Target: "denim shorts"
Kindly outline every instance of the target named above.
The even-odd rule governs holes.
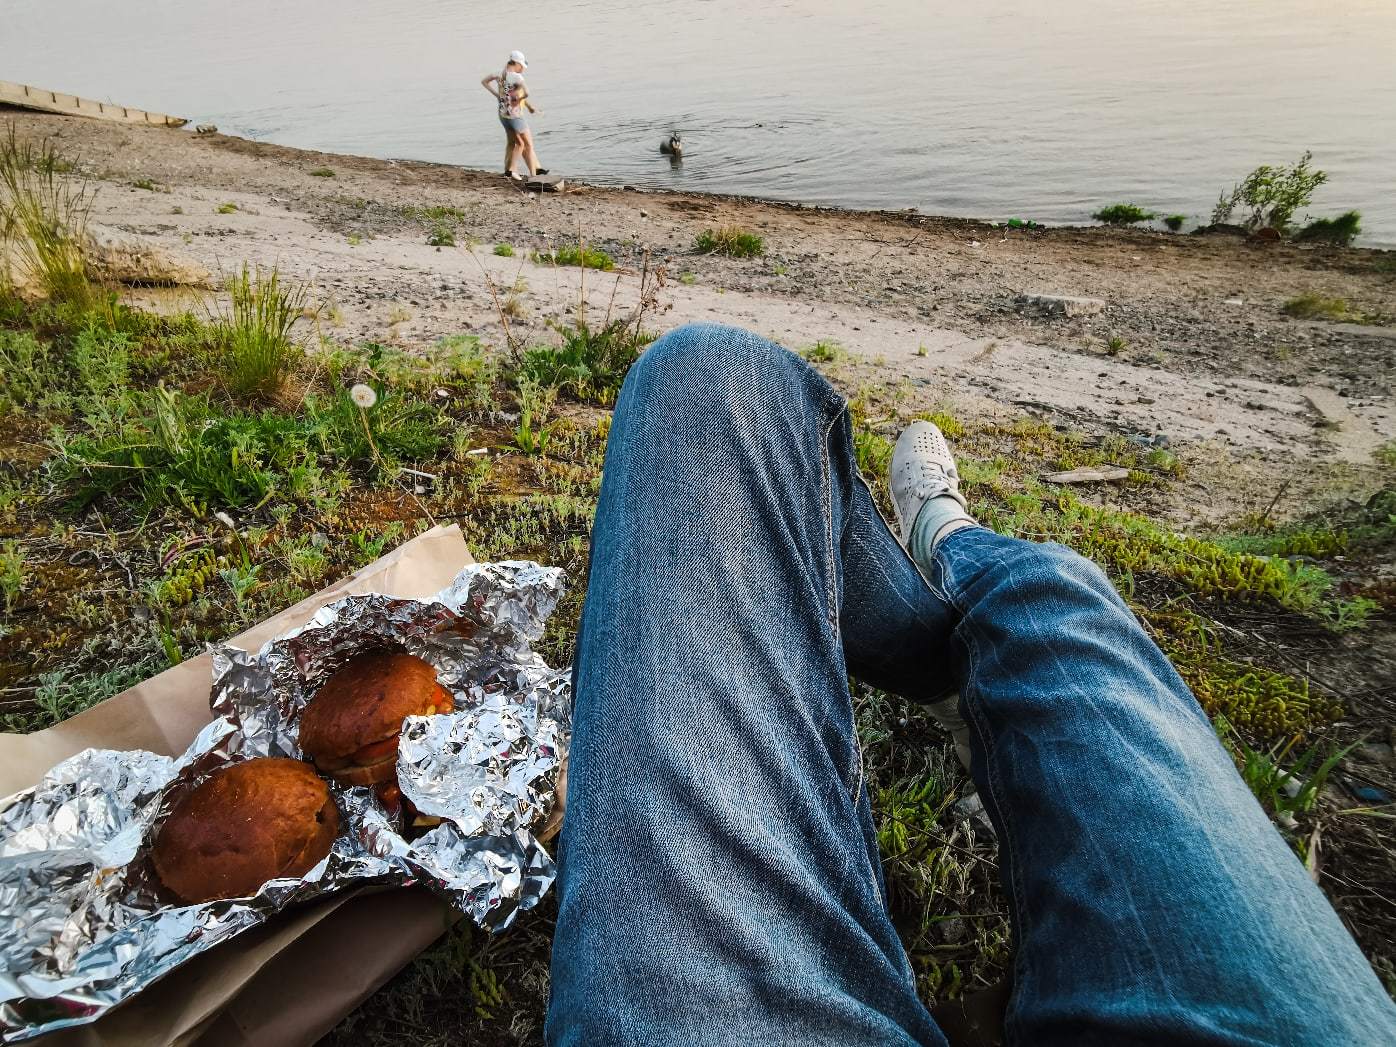
[[[500,121],[506,130],[518,133],[526,132],[528,129],[527,121],[521,117],[506,117],[500,116]]]

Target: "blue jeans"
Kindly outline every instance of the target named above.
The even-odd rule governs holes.
[[[1396,1011],[1352,939],[1244,785],[1191,693],[1097,568],[1071,551],[966,528],[944,540],[923,577],[884,524],[855,465],[844,401],[799,357],[740,330],[700,325],[675,331],[646,351],[625,381],[610,434],[576,663],[575,713],[547,1033],[550,1044],[759,1045],[941,1044],[946,1041],[916,994],[911,968],[889,918],[847,677],[928,702],[957,689],[973,735],[973,776],[997,830],[1016,943],[1014,988],[1005,1023],[1010,1042],[1022,1044],[1396,1044]]]

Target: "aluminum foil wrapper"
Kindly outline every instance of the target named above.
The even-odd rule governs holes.
[[[213,649],[212,720],[179,759],[141,751],[87,750],[53,768],[38,786],[0,802],[0,1039],[20,1042],[55,1029],[90,1022],[185,961],[292,905],[339,889],[366,884],[426,884],[483,927],[499,929],[536,904],[555,879],[554,863],[530,830],[542,824],[553,802],[555,782],[569,736],[570,671],[550,669],[532,649],[562,592],[562,571],[527,562],[469,565],[436,598],[420,601],[373,595],[349,597],[322,608],[309,623],[252,653],[225,646]],[[180,798],[208,773],[229,763],[262,756],[302,756],[297,744],[299,713],[325,680],[357,653],[388,645],[429,661],[455,697],[455,713],[407,719],[399,740],[398,777],[402,791],[420,811],[444,820],[424,835],[407,840],[369,787],[331,787],[343,815],[341,833],[325,860],[303,878],[270,880],[251,898],[175,907],[162,897],[147,854],[155,829]]]

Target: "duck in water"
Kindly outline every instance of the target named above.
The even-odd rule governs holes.
[[[667,141],[661,143],[660,150],[662,154],[670,156],[675,159],[681,159],[683,155],[683,145],[678,132],[672,133]]]

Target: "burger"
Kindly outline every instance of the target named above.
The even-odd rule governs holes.
[[[303,751],[322,774],[347,785],[378,785],[385,798],[395,792],[398,739],[404,719],[411,715],[429,715],[454,711],[452,694],[438,683],[434,668],[424,660],[402,652],[382,651],[356,656],[330,677],[306,706],[301,717],[299,742]]]
[[[226,766],[203,780],[181,799],[162,824],[151,853],[157,875],[164,887],[186,904],[251,896],[269,879],[302,877],[326,857],[339,830],[339,815],[326,783],[304,761],[267,757]]]

